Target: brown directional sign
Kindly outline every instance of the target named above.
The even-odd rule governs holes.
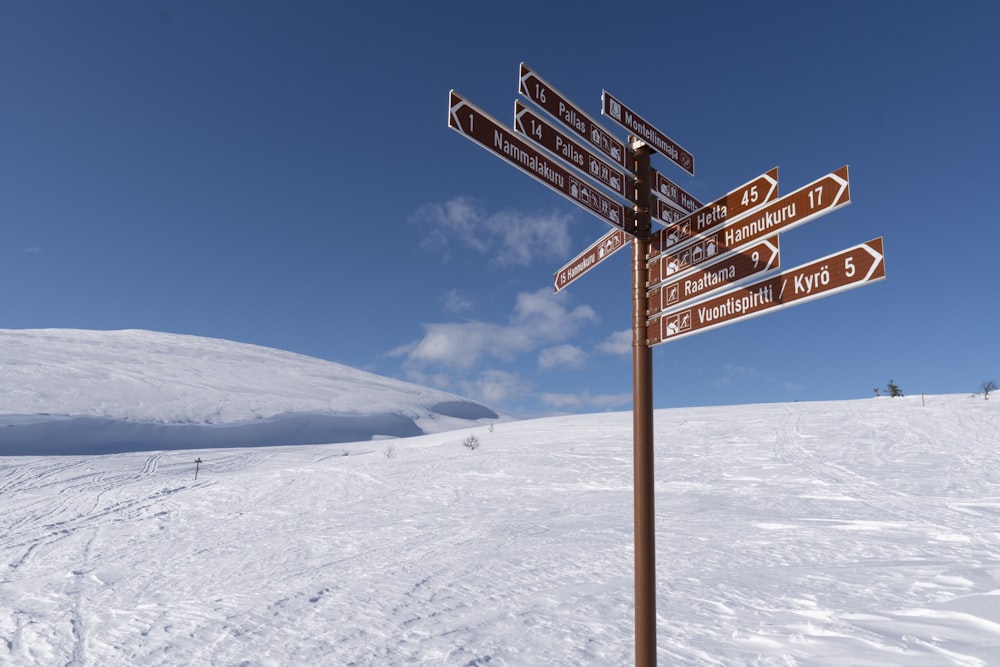
[[[614,162],[627,169],[632,169],[629,160],[629,152],[624,143],[612,136],[602,126],[581,110],[524,64],[520,63],[519,92],[610,158]]]
[[[594,155],[590,150],[553,126],[519,101],[515,101],[515,128],[531,140],[563,158],[567,162],[577,169],[586,173],[596,181],[622,197],[627,197],[628,193],[626,186],[631,179],[626,173]]]
[[[690,174],[694,174],[694,160],[693,155],[681,147],[647,121],[640,117],[614,97],[606,91],[602,91],[602,113],[616,122],[649,145],[653,149],[662,154]]]
[[[658,200],[669,204],[679,211],[686,214],[697,210],[703,207],[702,203],[654,169],[651,169],[652,175],[652,193]]]
[[[763,240],[743,250],[728,255],[702,269],[696,270],[684,278],[666,282],[661,285],[655,285],[650,270],[650,289],[648,299],[648,316],[652,317],[664,310],[670,309],[757,274],[767,272],[780,266],[778,236]]]
[[[451,90],[448,125],[506,161],[613,226],[628,231],[633,226],[631,214],[622,204],[604,195],[593,185],[570,172],[541,150],[526,142],[516,133],[506,128],[480,109],[460,96]]]
[[[881,237],[748,285],[737,288],[689,307],[671,310],[652,321],[647,328],[647,336],[650,345],[667,342],[760,315],[772,312],[879,280],[885,277],[883,244]]]
[[[681,211],[672,203],[657,198],[652,201],[655,213],[654,218],[659,222],[665,225],[669,225],[679,221],[686,216],[686,212]]]
[[[682,246],[695,243],[708,232],[741,215],[777,198],[778,192],[778,169],[774,168],[712,202],[659,230],[652,235],[649,251],[650,260],[669,249],[679,250]]]
[[[609,256],[626,245],[629,237],[623,231],[613,229],[556,272],[554,276],[555,292],[560,291]]]

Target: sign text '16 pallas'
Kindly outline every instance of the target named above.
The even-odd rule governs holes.
[[[525,142],[514,132],[507,129],[487,114],[460,96],[454,91],[450,91],[449,127],[453,128],[511,164],[613,226],[627,231],[632,225],[632,213],[621,204],[598,191],[595,186],[577,177],[534,146]]]
[[[666,342],[802,303],[879,280],[885,277],[883,243],[881,237],[818,260],[780,273],[747,286],[737,288],[684,309],[673,310],[650,322],[646,332],[650,345]]]
[[[626,245],[627,235],[621,230],[612,229],[589,247],[571,260],[554,274],[555,293],[564,288],[612,254]]]
[[[656,286],[649,290],[647,312],[649,317],[733,284],[751,276],[778,268],[780,264],[778,236],[776,235],[736,252],[730,253],[704,268],[695,270],[685,277]],[[652,278],[648,284],[654,285]]]
[[[629,153],[624,143],[609,134],[602,126],[581,110],[524,64],[520,63],[519,92],[610,158],[615,163],[630,170]]]

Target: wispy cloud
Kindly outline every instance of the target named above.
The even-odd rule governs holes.
[[[453,313],[460,313],[469,311],[474,307],[476,302],[466,294],[457,289],[451,289],[443,298],[444,307],[447,311]]]
[[[567,344],[564,344],[546,348],[541,350],[538,359],[538,366],[542,369],[549,369],[561,367],[578,368],[583,366],[587,357],[586,353],[580,348],[576,346]]]
[[[544,346],[562,341],[573,335],[581,325],[598,319],[592,308],[585,306],[570,308],[564,295],[553,294],[547,286],[535,292],[518,294],[509,322],[504,324],[479,321],[423,324],[425,335],[420,339],[390,351],[389,356],[405,358],[404,366],[408,371],[425,373],[427,369],[436,367],[468,372],[487,358],[509,362],[519,355],[532,352]]]
[[[593,395],[588,392],[577,394],[564,394],[552,393],[540,394],[539,398],[546,404],[561,410],[609,410],[621,408],[631,404],[633,398],[631,393],[613,394],[599,394]]]
[[[25,252],[29,254],[34,254],[36,255],[42,253],[42,248],[37,246],[32,246],[24,249],[24,253]]]
[[[759,378],[761,374],[756,368],[739,365],[735,365],[730,363],[726,363],[722,365],[723,374],[711,382],[712,386],[717,388],[729,385],[735,382],[749,378]]]
[[[611,333],[606,340],[597,345],[596,349],[600,352],[613,355],[629,355],[632,351],[633,333],[631,329],[627,329]]]
[[[568,228],[571,216],[557,212],[534,214],[513,210],[489,212],[470,198],[456,197],[444,203],[426,204],[417,209],[411,216],[411,221],[422,226],[426,231],[422,246],[442,252],[447,259],[453,246],[489,257],[489,263],[501,266],[528,266],[537,258],[563,258],[570,254],[570,238]]]

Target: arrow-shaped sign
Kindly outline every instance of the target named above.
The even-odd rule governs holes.
[[[694,176],[694,160],[692,154],[681,147],[606,91],[602,91],[602,114],[609,117],[640,139],[649,144],[651,148],[662,154],[690,174]]]
[[[626,245],[628,237],[623,231],[614,229],[606,234],[556,272],[554,276],[555,292],[558,292],[612,254]]]
[[[737,288],[689,307],[668,311],[648,324],[647,335],[650,345],[674,340],[833,294],[885,278],[883,242],[881,237],[743,287]]]
[[[602,126],[581,110],[524,64],[520,63],[519,92],[559,121],[579,136],[597,148],[613,161],[626,169],[630,169],[629,158],[630,151],[626,149],[625,144],[608,133]]]
[[[655,286],[650,271],[650,288],[648,302],[648,314],[651,318],[662,311],[672,309],[685,303],[736,283],[756,274],[768,272],[780,266],[778,235],[763,240],[741,251],[728,254],[704,268],[693,271],[686,277]]]
[[[678,250],[687,245],[691,245],[704,238],[704,235],[731,220],[776,199],[778,195],[778,169],[774,168],[712,202],[659,230],[651,238],[649,253],[650,260],[669,249]]]
[[[631,211],[627,212],[623,204],[613,200],[598,191],[594,186],[571,173],[546,154],[523,140],[514,132],[507,129],[490,116],[460,96],[451,90],[448,125],[506,161],[613,226],[627,231],[633,226]]]

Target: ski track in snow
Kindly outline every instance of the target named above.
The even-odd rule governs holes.
[[[632,665],[632,415],[618,413],[537,420],[401,439],[331,445],[76,456],[0,458],[0,665],[116,665]],[[673,665],[991,665],[1000,657],[1000,463],[1000,402],[954,396],[875,400],[669,410],[656,413],[657,598],[659,663]],[[461,446],[470,432],[483,442],[476,452]],[[203,459],[196,482],[192,460]]]

